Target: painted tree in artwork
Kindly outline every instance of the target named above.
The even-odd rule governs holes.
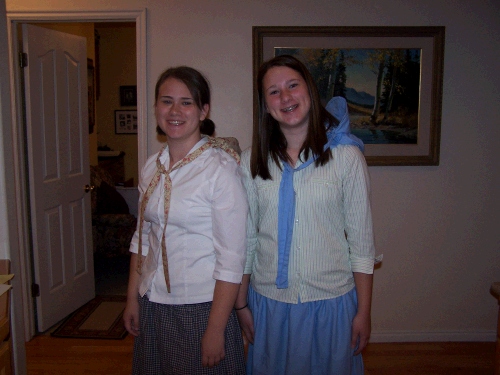
[[[377,77],[376,82],[376,87],[374,105],[370,120],[373,124],[377,124],[380,112],[382,91],[384,75],[384,71],[386,66],[386,62],[388,57],[388,50],[384,49],[375,49],[370,51],[367,62],[372,68]]]
[[[399,95],[395,104],[395,108],[402,107],[406,108],[409,113],[417,113],[419,109],[420,85],[420,49],[407,49],[404,53],[404,61],[402,73],[399,79],[399,83],[401,87],[401,94]]]
[[[382,105],[384,114],[383,121],[387,120],[389,114],[393,109],[393,104],[395,96],[402,93],[403,89],[400,83],[400,77],[404,69],[404,61],[403,50],[399,49],[392,49],[387,56],[386,70],[386,74],[383,81],[384,90],[382,94]]]
[[[347,78],[346,73],[345,54],[342,49],[339,54],[338,63],[336,67],[335,78],[333,86],[333,93],[329,96],[340,96],[345,98],[346,94],[346,88]]]
[[[384,89],[382,95],[382,109],[384,116],[382,121],[386,121],[391,113],[396,113],[401,117],[409,118],[418,114],[420,75],[420,50],[416,49],[412,50],[408,49],[392,49],[389,54],[386,66],[386,73],[384,79]]]
[[[298,57],[306,66],[311,74],[316,83],[321,96],[324,101],[328,100],[332,96],[334,84],[337,62],[337,58],[339,53],[339,49],[301,49],[300,54]]]

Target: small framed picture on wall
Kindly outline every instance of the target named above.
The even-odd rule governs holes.
[[[120,86],[120,106],[137,106],[137,87],[135,86]]]
[[[115,110],[115,134],[137,134],[137,110]]]

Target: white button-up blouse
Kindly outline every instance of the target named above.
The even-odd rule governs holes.
[[[146,258],[143,264],[139,290],[141,296],[147,293],[150,301],[167,304],[190,304],[212,301],[216,279],[237,284],[241,282],[246,256],[246,224],[248,205],[240,168],[232,157],[221,149],[209,148],[193,161],[170,174],[172,185],[170,210],[166,224],[164,213],[164,174],[152,195],[145,211],[142,240],[142,253]],[[142,170],[139,187],[139,207],[144,193],[156,171],[157,154],[149,158]],[[161,239],[164,228],[166,232],[166,245],[171,288],[171,293],[167,292],[161,256]],[[130,250],[133,254],[138,252],[138,229],[131,240]],[[167,147],[163,153],[160,160],[164,165],[169,166],[169,155]],[[207,139],[203,138],[193,147],[192,152],[205,143]]]

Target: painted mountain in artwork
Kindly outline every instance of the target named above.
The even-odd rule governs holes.
[[[360,92],[357,91],[353,88],[346,88],[345,93],[346,91],[346,100],[350,103],[359,105],[364,106],[373,106],[375,100],[374,96],[362,91]]]

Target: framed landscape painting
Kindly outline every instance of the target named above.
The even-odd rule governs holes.
[[[348,102],[351,132],[365,143],[365,155],[368,165],[439,165],[439,159],[444,45],[444,27],[257,27],[253,27],[253,63],[254,85],[259,66],[265,61],[275,56],[286,54],[295,56],[307,66],[317,84],[323,105],[334,96],[342,96]],[[256,90],[254,88],[254,121],[257,121],[258,106]]]

